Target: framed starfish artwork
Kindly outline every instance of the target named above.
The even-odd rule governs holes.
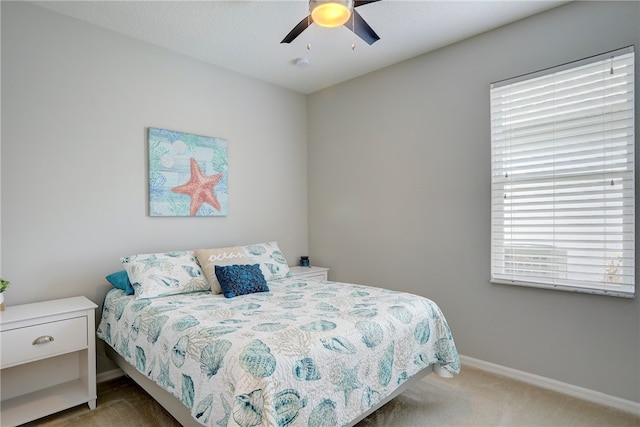
[[[156,128],[148,128],[149,196],[149,216],[226,216],[228,212],[228,169],[227,140],[220,138],[204,136]]]

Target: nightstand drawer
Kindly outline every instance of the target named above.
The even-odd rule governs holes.
[[[20,328],[0,332],[1,348],[1,368],[36,360],[67,352],[74,351],[87,347],[87,316],[75,318]]]

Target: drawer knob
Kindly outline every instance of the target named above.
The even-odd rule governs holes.
[[[37,338],[33,341],[32,345],[35,345],[46,344],[46,343],[54,341],[54,338],[51,336],[46,335]]]

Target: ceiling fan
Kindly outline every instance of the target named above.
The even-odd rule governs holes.
[[[343,25],[348,28],[370,45],[381,39],[354,8],[371,3],[376,2],[381,0],[309,0],[309,6],[310,14],[299,22],[280,43],[290,43],[304,31],[310,24],[315,23],[322,26],[333,27]]]

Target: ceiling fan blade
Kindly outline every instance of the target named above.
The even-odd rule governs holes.
[[[377,2],[381,0],[355,0],[354,3],[354,7],[357,7],[371,3]]]
[[[313,17],[309,16],[301,20],[285,37],[280,43],[290,43],[296,38],[313,22]]]
[[[351,30],[368,44],[371,45],[380,39],[380,38],[370,26],[366,22],[356,10],[353,10],[353,18],[343,25]]]

